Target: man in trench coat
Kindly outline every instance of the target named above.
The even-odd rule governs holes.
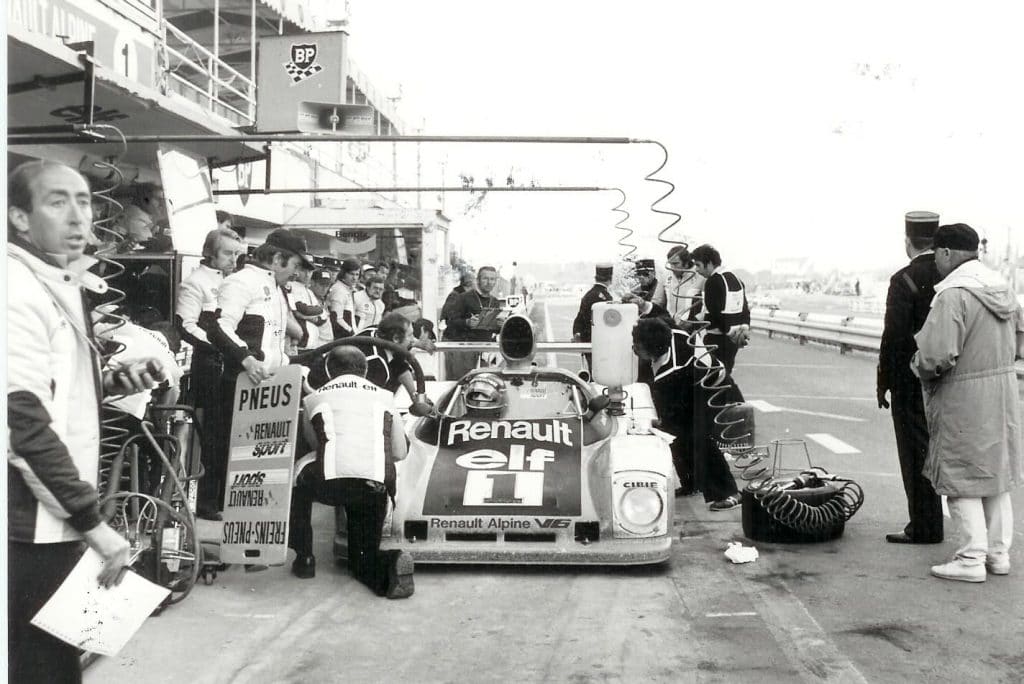
[[[935,286],[936,295],[926,321],[915,338],[919,349],[910,364],[922,383],[930,441],[923,472],[939,494],[948,496],[949,510],[960,531],[962,544],[950,562],[932,567],[930,572],[938,578],[982,583],[988,574],[1005,575],[1010,572],[1009,550],[1013,536],[1010,491],[1024,483],[1024,461],[1021,450],[1024,439],[1014,362],[1024,349],[1024,321],[1015,295],[1001,277],[978,261],[978,234],[966,224],[941,225],[934,237],[935,260],[941,279]]]

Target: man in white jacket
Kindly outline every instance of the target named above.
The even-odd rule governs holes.
[[[103,394],[129,394],[156,387],[164,371],[153,359],[141,359],[102,370],[84,298],[85,290],[102,293],[108,285],[93,273],[69,271],[68,266],[81,257],[92,235],[92,211],[89,185],[77,171],[56,162],[32,161],[17,166],[8,177],[8,339],[14,341],[8,349],[8,673],[10,682],[80,681],[81,675],[77,649],[30,624],[31,619],[64,580],[82,554],[82,540],[105,561],[99,580],[105,587],[118,582],[129,555],[128,541],[100,519],[97,488],[99,453],[99,404]]]

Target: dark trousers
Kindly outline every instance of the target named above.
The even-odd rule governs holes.
[[[734,367],[736,358],[739,348],[735,342],[727,335],[711,333],[706,333],[704,339],[704,344],[711,349],[712,355],[725,366],[726,371],[730,376]]]
[[[199,485],[197,507],[201,511],[222,511],[224,507],[224,496],[226,483],[232,419],[234,410],[235,385],[238,373],[227,373],[217,382],[218,392],[215,402],[210,403],[213,415],[204,418],[204,433],[202,463],[205,471]],[[207,438],[205,431],[206,423],[215,427]]]
[[[30,624],[31,619],[53,594],[73,568],[83,552],[83,545],[78,542],[38,544],[8,541],[8,595],[9,681],[13,684],[21,684],[82,682],[78,648],[71,645]]]
[[[902,477],[908,505],[909,522],[905,529],[907,536],[915,540],[940,542],[943,538],[943,520],[940,496],[936,494],[931,482],[921,473],[928,453],[929,437],[920,384],[915,378],[913,383],[906,383],[907,387],[891,391],[891,410]]]
[[[289,546],[300,556],[310,556],[313,550],[312,506],[314,502],[331,506],[343,506],[346,512],[348,537],[348,567],[353,576],[380,596],[385,595],[388,587],[388,571],[396,552],[383,553],[379,551],[387,504],[387,494],[383,484],[364,479],[348,478],[324,480],[318,464],[314,463],[306,467],[299,475],[292,496],[289,526]]]
[[[227,464],[227,454],[232,403],[234,394],[234,382],[228,383],[222,378],[223,366],[219,356],[197,350],[194,354],[190,380],[190,388],[200,430],[200,458],[205,473],[199,481],[197,497],[197,510],[204,512],[222,511]]]
[[[715,442],[717,435],[717,428],[714,422],[716,411],[707,405],[708,392],[695,392],[693,399],[692,419],[693,430],[688,440],[692,448],[694,468],[694,487],[702,491],[706,502],[717,501],[738,493],[737,485],[722,452]]]

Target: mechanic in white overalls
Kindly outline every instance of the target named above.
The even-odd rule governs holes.
[[[734,273],[720,269],[722,264],[720,253],[708,243],[696,248],[691,255],[697,273],[705,278],[702,308],[699,317],[709,324],[704,339],[706,345],[714,350],[713,354],[725,367],[727,373],[731,375],[738,349],[745,345],[749,334],[750,314],[743,283]]]
[[[316,449],[297,461],[289,524],[289,545],[297,553],[291,572],[302,580],[316,576],[311,519],[313,502],[345,508],[348,537],[348,564],[351,574],[380,596],[404,598],[412,595],[414,562],[410,554],[400,550],[380,551],[382,528],[387,510],[387,480],[393,477],[394,463],[405,458],[408,446],[402,427],[402,419],[395,407],[392,393],[366,380],[366,357],[361,351],[351,346],[341,346],[332,350],[326,362],[331,380],[304,398],[304,429],[308,443]]]

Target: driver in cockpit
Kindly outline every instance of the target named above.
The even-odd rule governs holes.
[[[506,392],[506,384],[498,375],[491,373],[482,373],[473,377],[467,384],[463,394],[463,399],[466,409],[466,417],[484,420],[495,420],[503,417],[507,405]]]

